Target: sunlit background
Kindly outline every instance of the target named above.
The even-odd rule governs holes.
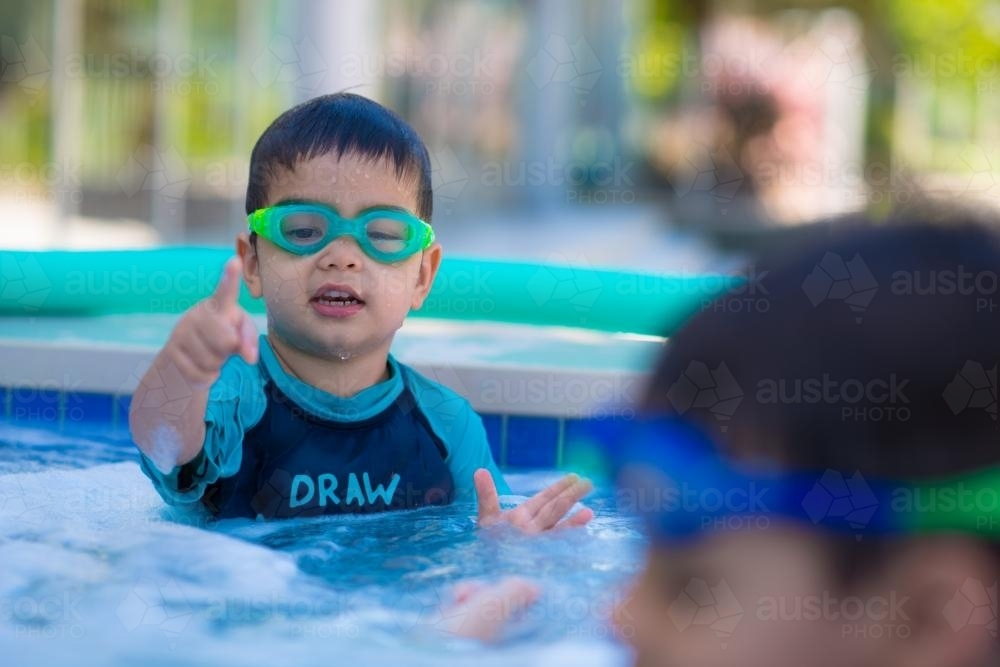
[[[881,221],[892,209],[933,199],[992,208],[1000,201],[1000,0],[108,0],[0,0],[0,567],[0,665],[249,665],[278,656],[295,666],[319,663],[501,666],[622,664],[629,625],[614,629],[610,614],[648,547],[632,511],[677,509],[673,492],[691,483],[743,484],[744,475],[680,455],[670,478],[637,476],[664,485],[650,501],[614,493],[597,436],[640,415],[653,362],[688,318],[721,305],[729,328],[736,312],[769,312],[771,301],[754,268],[757,254],[821,234],[859,211]],[[150,365],[184,312],[211,292],[245,222],[250,149],[269,123],[292,104],[343,89],[370,96],[414,124],[432,154],[436,233],[446,253],[433,293],[393,338],[392,355],[448,392],[406,390],[394,407],[414,398],[443,424],[440,442],[484,438],[518,496],[535,494],[569,471],[596,478],[598,491],[585,501],[597,514],[587,531],[528,540],[474,531],[472,506],[457,503],[445,512],[393,512],[344,523],[309,519],[225,524],[168,510],[138,468],[128,415],[155,408],[166,421],[203,407],[204,385],[190,383],[174,360]],[[446,616],[454,582],[514,575],[537,578],[547,597],[511,646],[471,651],[437,641],[461,614]],[[727,358],[690,359],[665,396],[679,413],[703,409],[724,434],[735,411],[760,408],[740,356],[758,354],[751,335],[741,347],[705,345]],[[672,575],[671,633],[691,626],[730,655],[771,641],[732,632],[744,612],[728,584],[683,566]],[[800,286],[813,307],[829,300],[879,343],[875,275],[862,260],[829,252]],[[996,360],[969,359],[941,393],[956,416],[996,420]],[[840,521],[874,514],[860,469],[836,483],[825,472],[806,500]],[[914,626],[916,633],[959,619],[978,632],[990,621],[987,591],[969,592],[970,577],[935,622]],[[825,397],[824,401],[880,434],[896,408]],[[976,273],[976,312],[993,312],[996,274]],[[789,363],[773,367],[787,412],[760,412],[780,432],[775,415],[799,415],[784,395]],[[274,325],[262,301],[243,296],[261,332]],[[849,626],[890,640],[909,625],[869,624]],[[776,309],[771,327],[828,317]],[[749,528],[758,495],[721,530]],[[177,251],[96,253],[35,251],[162,248]],[[703,530],[719,530],[717,507],[701,514]],[[859,359],[837,377],[864,372]],[[483,418],[465,420],[466,402]],[[701,328],[715,338],[715,316]]]
[[[414,124],[433,153],[437,232],[448,252],[459,255],[697,271],[726,266],[744,253],[782,242],[810,223],[861,209],[879,216],[923,190],[938,196],[995,202],[1000,132],[1000,3],[989,0],[782,1],[628,0],[445,1],[441,0],[292,1],[286,0],[7,0],[0,5],[2,60],[0,95],[0,246],[11,248],[143,247],[175,244],[228,245],[243,226],[249,149],[270,120],[294,103],[322,93],[350,89],[387,104]]]

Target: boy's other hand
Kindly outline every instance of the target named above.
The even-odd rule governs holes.
[[[460,619],[460,623],[450,630],[453,634],[492,643],[498,640],[507,626],[518,619],[522,613],[537,600],[541,592],[540,588],[531,581],[514,577],[509,577],[493,583],[466,581],[458,583],[454,590],[455,599],[453,605],[444,614],[445,619]]]
[[[495,484],[489,470],[479,468],[473,477],[478,501],[478,523],[482,528],[502,523],[508,523],[526,533],[533,534],[556,528],[584,526],[593,518],[593,511],[585,508],[564,519],[573,506],[594,488],[590,482],[574,474],[570,474],[546,488],[517,507],[506,511],[501,509]]]
[[[248,364],[256,363],[258,358],[258,333],[249,314],[238,305],[242,266],[240,257],[234,257],[226,263],[215,293],[190,309],[177,324],[167,344],[169,357],[188,381],[197,386],[210,386],[218,377],[222,366],[233,354],[239,354]]]

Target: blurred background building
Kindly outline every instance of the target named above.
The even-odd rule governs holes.
[[[0,6],[0,248],[113,247],[167,244],[228,244],[245,223],[244,199],[250,149],[266,125],[286,107],[318,94],[347,89],[376,98],[414,123],[432,151],[438,233],[450,253],[693,271],[727,265],[730,250],[745,251],[776,241],[812,223],[855,210],[880,215],[920,193],[996,202],[1000,116],[1000,3],[993,0],[798,0],[293,0],[6,0]]]

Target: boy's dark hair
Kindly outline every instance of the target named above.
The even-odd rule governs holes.
[[[836,470],[847,478],[859,471],[864,478],[907,479],[935,478],[1000,464],[1000,433],[997,429],[997,364],[1000,359],[1000,292],[996,287],[1000,265],[1000,238],[967,214],[958,213],[947,227],[924,222],[930,218],[891,220],[880,226],[854,221],[807,246],[755,263],[756,292],[725,295],[692,319],[671,340],[651,379],[643,407],[647,413],[679,413],[701,423],[733,458],[766,457],[791,468],[817,471]],[[873,562],[880,543],[866,536],[861,544],[847,537],[839,564],[850,568],[852,559]],[[709,390],[717,384],[719,400],[743,395],[737,406],[732,400],[719,415],[692,405],[692,392]],[[806,391],[806,380],[816,380],[817,392]]]
[[[340,156],[353,155],[374,160],[385,160],[394,168],[398,178],[414,178],[417,182],[417,215],[427,222],[431,221],[433,207],[430,158],[426,146],[413,128],[395,113],[374,101],[353,93],[342,92],[313,98],[286,111],[270,124],[258,140],[251,153],[249,182],[246,198],[246,214],[267,206],[269,186],[278,167],[293,171],[300,162],[329,153]]]

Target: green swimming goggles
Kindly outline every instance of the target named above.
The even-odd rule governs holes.
[[[386,207],[372,208],[351,219],[340,216],[334,209],[320,204],[290,203],[256,210],[248,216],[249,229],[288,252],[297,255],[308,255],[318,252],[336,238],[346,235],[352,237],[369,257],[383,263],[399,262],[431,246],[435,238],[433,229],[428,223],[401,209]]]

